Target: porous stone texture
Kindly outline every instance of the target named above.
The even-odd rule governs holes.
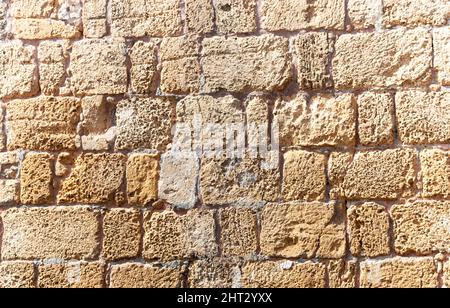
[[[187,28],[189,33],[196,33],[200,34],[213,32],[214,26],[215,12],[211,0],[185,0],[186,8],[186,18]]]
[[[351,200],[394,200],[398,198],[413,196],[417,178],[416,170],[417,166],[417,154],[415,150],[411,149],[396,149],[394,150],[388,150],[360,152],[355,155],[348,153],[332,153],[329,162],[329,178],[331,186],[331,191],[330,193],[332,198],[343,198]]]
[[[138,256],[141,239],[140,214],[137,210],[131,209],[113,209],[105,213],[103,227],[103,257],[107,260],[112,260],[131,259]]]
[[[181,286],[182,272],[180,266],[175,264],[161,267],[157,265],[134,263],[125,263],[111,266],[110,283],[110,287],[113,288],[177,288]]]
[[[396,110],[397,116],[399,137],[402,142],[406,144],[427,144],[448,143],[450,140],[450,114],[447,112],[450,107],[450,91],[428,92],[417,90],[396,92]]]
[[[234,288],[241,287],[241,271],[239,265],[239,263],[232,259],[222,259],[219,258],[211,260],[203,260],[195,261],[190,269],[188,277],[188,284],[189,288]]]
[[[336,0],[319,0],[315,1],[301,0],[264,0],[262,8],[262,28],[271,31],[293,31],[305,29],[319,29],[344,30],[345,14],[345,7],[344,1]]]
[[[4,289],[9,288],[33,288],[34,286],[35,275],[34,266],[32,262],[11,261],[12,262],[4,262],[0,263],[0,288]]]
[[[311,98],[305,93],[300,93],[292,99],[288,98],[276,101],[274,112],[274,120],[279,126],[279,132],[280,144],[282,147],[299,146],[339,146],[343,147],[347,146],[351,147],[355,145],[356,140],[356,101],[353,95],[346,94],[335,97],[328,95],[316,95]]]
[[[435,288],[438,286],[437,273],[435,265],[432,258],[391,258],[393,259],[363,261],[361,264],[361,287],[366,288]]]
[[[422,192],[422,196],[430,198],[435,197],[448,199],[450,196],[450,151],[445,151],[437,149],[429,149],[420,153],[420,158],[422,170],[422,185],[423,183]]]
[[[310,262],[302,263],[297,263],[290,261],[280,261],[276,262],[272,261],[265,261],[267,262],[249,263],[244,266],[242,270],[242,286],[246,288],[325,288],[326,267],[323,264]]]
[[[352,27],[356,29],[364,29],[371,28],[375,27],[380,28],[382,24],[383,5],[382,0],[348,0],[348,13],[351,24]]]
[[[223,90],[231,92],[248,91],[273,91],[283,89],[291,79],[291,66],[288,53],[289,46],[287,39],[270,35],[264,35],[257,37],[218,37],[208,38],[203,40],[202,58],[201,63],[205,80],[202,89],[203,91],[208,93]]]
[[[39,273],[38,288],[100,288],[104,287],[103,279],[105,272],[105,264],[98,262],[68,262],[51,264],[51,262],[41,264],[38,269]]]
[[[389,235],[390,226],[389,215],[384,206],[374,203],[364,203],[364,204],[352,206],[347,212],[348,228],[347,232],[349,236],[350,248],[352,255],[357,256],[373,257],[387,255],[390,253]]]
[[[142,94],[151,94],[156,87],[157,61],[157,48],[155,44],[151,42],[146,43],[146,42],[139,41],[135,43],[130,51],[130,59],[132,67],[131,70],[131,85],[132,89],[135,93]]]
[[[433,36],[434,58],[434,66],[437,70],[437,78],[442,85],[450,86],[450,27],[446,28],[433,29]]]
[[[329,279],[328,283],[330,288],[355,288],[357,284],[356,282],[357,272],[357,266],[358,266],[356,261],[333,260],[327,264],[328,278]]]
[[[287,204],[275,204],[264,207],[262,214],[260,244],[262,254],[271,257],[294,258],[330,258],[334,259],[344,257],[346,248],[344,208],[340,205],[332,203],[328,204],[316,202],[310,203],[296,203],[292,202]]]
[[[243,208],[230,208],[226,209],[221,209],[219,214],[222,246],[222,253],[225,257],[236,256],[249,256],[256,253],[257,245],[257,221],[256,214],[251,209]]]
[[[213,2],[215,11],[215,21],[218,32],[223,34],[256,32],[256,0],[218,0]]]
[[[333,59],[333,75],[336,88],[341,89],[367,89],[373,87],[398,87],[410,85],[423,86],[431,82],[432,46],[432,38],[430,32],[420,28],[412,30],[401,29],[383,32],[371,33],[348,34],[340,35],[335,44],[335,55]]]
[[[327,181],[325,172],[326,164],[326,156],[322,154],[318,153],[303,151],[290,151],[284,154],[284,159],[282,191],[282,195],[285,201],[301,200],[312,201],[325,199]]]
[[[107,14],[107,0],[85,0],[84,3],[82,19],[83,19],[83,32],[85,37],[92,38],[99,38],[104,36],[107,32],[106,22]]]
[[[64,86],[66,74],[65,66],[66,56],[66,52],[65,54],[66,47],[64,43],[51,41],[45,41],[40,44],[38,48],[38,58],[40,62],[39,70],[40,74],[40,87],[42,92],[47,95],[58,95]]]
[[[126,174],[127,178],[127,185],[128,203],[137,206],[145,206],[156,200],[158,197],[159,162],[159,155],[145,154],[133,154],[128,157]]]
[[[144,258],[149,260],[168,261],[177,260],[186,257],[209,258],[217,255],[218,249],[215,239],[215,228],[214,213],[211,211],[192,210],[185,215],[179,215],[172,211],[148,213],[144,214],[144,229],[145,233],[143,241],[144,248],[143,253]]]
[[[19,200],[19,189],[20,185],[19,181],[15,180],[6,180],[0,179],[0,205],[15,205]]]
[[[28,204],[44,204],[51,201],[52,195],[52,179],[53,175],[52,168],[52,157],[47,154],[28,154],[25,159],[21,168],[20,181],[21,193],[20,197],[21,203]]]
[[[389,145],[394,143],[394,125],[395,121],[394,116],[395,112],[394,101],[394,97],[388,93],[366,92],[358,96],[358,134],[360,143],[366,146],[374,146]]]
[[[170,98],[139,98],[131,100],[124,100],[118,103],[116,112],[117,138],[115,144],[116,149],[121,150],[132,150],[143,149],[156,150],[164,152],[171,139],[171,132],[175,119],[175,107],[174,100]]]
[[[392,208],[391,213],[394,223],[394,244],[396,252],[401,255],[415,254],[422,255],[429,255],[435,252],[449,253],[450,231],[448,227],[449,207],[450,203],[446,201],[417,201],[412,203],[409,202],[403,205],[396,205]]]
[[[2,256],[3,260],[13,260],[54,259],[56,258],[65,260],[76,259],[91,259],[98,256],[99,243],[98,245],[100,227],[99,220],[99,211],[85,207],[49,207],[45,208],[12,208],[2,212],[1,216],[3,224],[3,237]]]

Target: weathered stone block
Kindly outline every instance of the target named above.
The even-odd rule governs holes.
[[[20,185],[19,181],[15,180],[0,180],[0,205],[14,205],[19,202],[19,189]]]
[[[329,288],[356,288],[357,267],[358,265],[356,261],[333,260],[328,262],[327,267]]]
[[[256,31],[256,0],[218,0],[213,2],[215,10],[217,32],[225,34],[236,33],[247,33]]]
[[[249,256],[256,253],[257,245],[257,222],[255,213],[251,209],[241,208],[229,208],[227,209],[221,209],[220,212],[221,241],[222,245],[222,252],[225,257],[234,256]]]
[[[99,38],[105,36],[107,31],[106,27],[107,9],[107,0],[85,0],[84,2],[82,19],[83,17],[83,32],[85,37],[94,38]]]
[[[132,205],[141,206],[145,206],[150,204],[158,198],[159,163],[159,155],[143,154],[133,154],[128,158],[127,167],[127,185],[128,203]]]
[[[20,189],[21,195],[20,197],[21,203],[28,204],[44,204],[52,201],[52,188],[53,180],[52,161],[53,159],[51,155],[47,154],[28,154],[23,162],[20,175]]]
[[[40,44],[38,48],[38,58],[40,62],[39,68],[40,78],[40,86],[43,93],[47,95],[58,95],[60,92],[60,88],[64,86],[65,77],[65,51],[66,47],[64,43],[51,41],[45,41]]]
[[[49,262],[39,266],[39,273],[38,288],[103,288],[104,286],[105,264],[98,262],[76,262],[58,263],[52,264]]]
[[[35,288],[34,282],[35,278],[34,266],[32,262],[14,261],[16,262],[4,262],[0,263],[0,288],[4,289],[9,288]]]
[[[156,83],[157,64],[156,47],[152,42],[147,43],[139,41],[135,43],[130,51],[130,58],[132,66],[131,71],[131,85],[133,92],[140,94],[149,94],[156,89],[155,81]]]
[[[435,29],[433,31],[434,62],[434,66],[437,71],[437,77],[439,81],[442,85],[450,86],[450,27],[445,28]]]
[[[213,6],[211,0],[185,0],[186,8],[186,18],[187,28],[189,33],[193,33],[204,34],[212,32],[214,29],[214,18],[215,14]]]
[[[111,267],[110,282],[110,287],[113,288],[177,288],[181,287],[182,275],[182,271],[179,265],[167,266],[162,266],[134,263],[127,263],[123,264],[114,265]]]
[[[450,151],[444,151],[436,149],[431,149],[429,150],[425,150],[420,153],[420,157],[422,170],[422,196],[429,198],[435,197],[438,198],[450,198]]]
[[[239,263],[233,260],[217,258],[218,259],[206,260],[200,260],[193,262],[192,266],[189,267],[188,283],[189,288],[233,288],[241,287],[241,271],[239,267]]]

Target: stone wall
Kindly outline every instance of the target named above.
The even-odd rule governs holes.
[[[20,0],[0,0],[0,287],[450,287],[450,1],[444,0]],[[206,150],[215,142],[230,138],[245,145],[242,155],[227,151],[236,144],[215,147],[214,156]],[[190,130],[188,141],[176,137],[182,123]],[[198,116],[209,126],[196,130]],[[264,146],[251,146],[262,137]],[[253,123],[263,130],[251,130]]]

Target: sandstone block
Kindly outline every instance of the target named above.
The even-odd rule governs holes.
[[[20,186],[19,181],[15,180],[4,180],[0,179],[0,205],[14,205],[19,202],[19,188]]]
[[[348,0],[348,12],[352,27],[356,29],[364,29],[376,27],[379,28],[383,25],[382,24],[383,5],[381,0]]]
[[[429,198],[435,197],[440,198],[450,198],[450,151],[442,151],[437,149],[433,150],[429,150],[425,150],[420,153],[420,157],[422,169],[422,179],[423,189],[422,196]]]
[[[437,272],[432,258],[392,258],[394,259],[378,260],[373,260],[363,261],[360,266],[361,274],[361,279],[360,283],[362,288],[436,288],[438,285]]]
[[[416,181],[416,163],[417,155],[414,149],[397,149],[393,150],[359,152],[353,156],[349,153],[332,153],[329,164],[329,175],[331,187],[331,198],[336,199],[345,198],[351,200],[370,200],[379,199],[394,200],[398,198],[412,196],[414,192]]]
[[[167,146],[171,141],[171,132],[175,119],[175,104],[173,99],[169,98],[140,98],[133,100],[123,100],[117,106],[116,114],[117,130],[117,137],[115,145],[116,149],[121,150],[152,149],[164,152]]]
[[[130,58],[132,66],[131,71],[131,85],[133,92],[140,94],[150,94],[155,88],[156,77],[157,69],[157,65],[156,46],[152,43],[147,43],[139,41],[134,44],[130,52]]]
[[[164,267],[149,264],[129,263],[114,265],[111,267],[110,286],[112,288],[177,288],[181,287],[182,272],[180,266],[162,266]]]
[[[325,155],[317,153],[302,151],[290,151],[284,154],[284,165],[282,194],[285,201],[304,200],[309,201],[324,200],[325,196],[327,179],[326,178],[326,159]]]
[[[98,256],[99,240],[99,212],[90,208],[82,207],[48,207],[46,208],[14,208],[6,210],[1,214],[4,230],[3,235],[2,258],[5,260],[22,259],[26,260],[31,259],[91,259]]]
[[[105,36],[107,31],[106,27],[107,9],[107,0],[85,0],[84,2],[82,19],[83,17],[83,32],[85,37],[94,38],[99,38]]]
[[[358,129],[359,135],[359,141],[362,145],[369,146],[375,146],[393,144],[394,140],[394,125],[395,121],[394,116],[394,99],[392,95],[387,93],[365,92],[358,97],[358,113],[359,125]]]
[[[433,32],[434,59],[434,66],[437,70],[438,80],[443,85],[450,86],[450,27],[439,29],[434,29]]]
[[[267,0],[263,2],[262,11],[262,28],[271,31],[294,31],[304,29],[325,29],[344,30],[345,10],[344,2],[339,0],[320,0],[316,1],[300,0]]]
[[[371,33],[345,34],[339,37],[335,45],[336,53],[333,59],[333,75],[335,84],[338,89],[364,89],[374,87],[397,87],[405,85],[426,86],[431,80],[432,42],[430,33],[424,29],[418,29],[410,30],[400,29],[391,31]]]
[[[228,208],[226,209],[221,209],[220,212],[221,240],[222,246],[222,252],[225,257],[232,256],[249,256],[256,253],[257,245],[257,222],[255,213],[251,209],[241,208]]]
[[[450,91],[431,92],[427,92],[419,90],[399,91],[396,96],[396,106],[399,136],[401,141],[406,144],[448,143],[450,140],[450,115],[448,111],[450,107]]]
[[[389,220],[389,216],[384,206],[373,203],[363,203],[365,204],[351,206],[347,212],[347,218],[348,224],[347,231],[349,236],[350,248],[351,253],[355,256],[372,257],[387,255],[390,253],[389,240],[389,229],[390,225]]]
[[[335,97],[324,95],[317,95],[311,98],[306,93],[301,93],[291,100],[278,100],[275,106],[274,113],[274,120],[278,123],[280,134],[280,143],[281,147],[300,146],[354,146],[356,141],[356,101],[352,94],[346,94]]]
[[[404,205],[396,205],[392,208],[391,212],[394,223],[394,232],[395,248],[396,252],[402,255],[414,254],[425,255],[429,255],[435,252],[449,253],[450,249],[450,230],[448,227],[448,218],[450,214],[450,203],[443,201],[418,201],[413,203],[408,203]]]
[[[58,97],[40,96],[35,98],[24,100],[14,100],[9,102],[7,106],[6,121],[6,125],[9,135],[7,148],[11,150],[20,149],[54,151],[63,150],[75,150],[77,141],[77,132],[76,128],[80,118],[81,108],[81,103],[79,99],[68,97]]]
[[[35,277],[34,270],[34,266],[32,262],[25,262],[17,261],[15,262],[4,262],[0,263],[0,288],[4,289],[9,288],[34,288],[34,283]]]
[[[218,249],[215,238],[215,223],[212,211],[205,211],[193,210],[182,216],[178,215],[171,211],[148,213],[144,216],[144,228],[145,232],[144,239],[144,248],[143,255],[145,259],[168,261],[191,257],[204,258],[210,258],[216,256]]]
[[[307,262],[305,263],[295,263],[291,261],[280,261],[276,262],[272,261],[265,261],[267,262],[249,263],[242,268],[242,285],[246,288],[325,288],[325,283],[326,269],[324,265],[320,263]]]
[[[203,41],[202,64],[205,80],[203,87],[203,92],[214,92],[222,90],[226,90],[231,92],[248,91],[270,91],[281,90],[287,85],[291,78],[291,68],[288,57],[288,39],[267,35],[256,37],[229,37],[231,38],[220,37],[208,38]]]
[[[65,47],[63,43],[50,41],[45,41],[40,44],[38,48],[38,58],[40,62],[39,70],[40,76],[40,86],[43,93],[47,95],[58,95],[61,87],[63,87],[65,79],[65,61],[66,61],[64,53],[65,51]]]
[[[187,28],[189,33],[193,33],[204,34],[212,32],[214,28],[214,18],[215,14],[214,9],[210,0],[185,0],[186,8],[186,18]]]
[[[214,259],[212,260],[201,260],[195,261],[189,269],[188,282],[189,288],[226,288],[241,287],[241,273],[238,262],[227,259]]]
[[[74,93],[81,95],[85,94],[89,95],[110,94],[121,94],[127,92],[127,79],[126,56],[125,45],[122,40],[106,40],[92,39],[90,40],[84,40],[75,42],[72,47],[71,60],[69,70],[72,74],[71,80],[71,88]]]
[[[236,33],[247,33],[256,31],[256,0],[218,0],[214,2],[217,32],[225,34]]]
[[[103,240],[103,257],[107,260],[118,260],[138,257],[141,233],[140,230],[140,214],[138,211],[131,209],[112,209],[106,213],[104,220],[103,231],[104,235]]]
[[[38,288],[103,288],[104,286],[105,265],[100,262],[77,262],[57,263],[53,264],[44,262],[44,264],[39,266],[39,273]]]
[[[75,203],[102,204],[114,201],[115,197],[119,192],[125,176],[126,158],[123,154],[108,154],[84,154],[79,156],[76,160],[71,173],[69,177],[62,182],[58,199],[58,203]]]
[[[158,197],[159,164],[159,155],[143,154],[133,154],[128,158],[127,167],[127,185],[128,203],[132,205],[145,206],[156,200]]]
[[[329,288],[356,288],[357,265],[356,261],[332,260],[327,265]]]
[[[316,202],[312,203],[300,203],[278,204],[269,205],[263,208],[260,240],[261,254],[272,257],[297,258],[332,258],[334,259],[344,257],[346,248],[344,207],[336,204],[326,204]]]
[[[20,190],[21,194],[20,197],[21,203],[28,204],[43,204],[51,202],[52,198],[53,171],[52,170],[52,156],[48,154],[28,154],[23,162],[20,175]]]

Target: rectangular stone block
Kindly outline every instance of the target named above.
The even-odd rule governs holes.
[[[396,109],[399,137],[402,143],[407,144],[419,144],[450,143],[450,113],[447,111],[450,110],[450,91],[430,92],[426,92],[421,90],[397,91],[396,98]]]
[[[48,154],[32,153],[26,155],[26,157],[21,166],[20,179],[20,193],[21,191],[20,199],[22,204],[32,204],[36,205],[50,203],[52,199],[53,173],[52,168],[52,156]]]
[[[284,154],[284,167],[282,189],[282,195],[285,201],[292,201],[299,200],[314,201],[318,200],[321,201],[325,199],[327,181],[326,176],[326,156],[322,154],[311,152],[294,150],[296,151],[289,151]]]
[[[128,203],[131,205],[139,206],[143,207],[149,205],[152,201],[156,201],[158,197],[159,163],[159,155],[143,154],[133,154],[128,157],[126,174],[127,180],[127,187]]]
[[[92,39],[74,42],[72,49],[71,58],[69,70],[72,75],[70,81],[72,91],[76,94],[81,95],[121,94],[127,91],[126,47],[123,40],[109,40]]]
[[[288,58],[288,41],[287,39],[270,35],[264,35],[257,37],[229,37],[231,38],[220,37],[208,38],[203,41],[203,47],[201,64],[202,64],[205,80],[202,90],[209,93],[223,90],[232,92],[249,91],[274,91],[283,89],[291,79],[291,65]]]
[[[214,24],[215,14],[213,6],[211,0],[185,0],[186,8],[186,20],[188,33],[206,34],[212,32],[214,29]]]
[[[144,230],[145,230],[143,250],[143,257],[148,260],[168,261],[179,260],[185,258],[208,258],[215,257],[218,252],[218,247],[216,243],[215,234],[216,229],[213,211],[192,210],[185,215],[179,215],[172,211],[157,212],[144,214]]]
[[[420,154],[420,158],[422,170],[422,196],[426,198],[450,198],[450,151],[445,151],[437,149],[430,149],[428,150],[423,150]]]
[[[218,0],[213,2],[215,11],[217,32],[225,34],[238,33],[246,33],[255,32],[257,27],[256,22],[256,0]]]
[[[416,186],[416,181],[417,177],[416,170],[417,152],[412,149],[389,149],[391,150],[359,152],[354,155],[347,153],[332,153],[329,163],[329,178],[331,186],[331,199],[362,200],[394,200],[403,197],[408,197],[413,196]]]
[[[260,240],[261,254],[270,257],[295,258],[327,258],[336,259],[341,258],[345,255],[346,249],[345,222],[345,210],[343,206],[334,203],[326,204],[317,202],[311,203],[292,203],[283,204],[272,204],[264,207],[262,215]]]
[[[237,288],[241,287],[241,271],[239,267],[240,263],[232,259],[228,259],[217,258],[210,260],[202,260],[194,261],[189,268],[188,280],[187,282],[189,288]]]
[[[44,264],[40,265],[38,269],[39,273],[38,286],[40,288],[90,288],[104,288],[104,278],[106,271],[105,264],[98,262],[76,262],[72,261],[70,262],[44,262]]]
[[[131,37],[139,37],[148,36],[157,37],[176,36],[180,35],[183,29],[180,0],[140,0],[134,1],[112,0],[111,5],[111,12],[112,18],[111,31],[114,36]]]
[[[0,289],[17,288],[35,288],[35,275],[34,266],[32,262],[12,261],[14,262],[0,262]]]
[[[81,107],[81,102],[78,98],[66,97],[40,96],[32,99],[14,100],[9,102],[7,106],[6,115],[6,126],[9,138],[7,146],[9,150],[19,149],[53,151],[64,150],[74,150],[77,146],[77,125],[80,119]]]
[[[440,201],[415,201],[417,202],[400,205],[396,205],[392,208],[391,212],[394,223],[394,238],[395,249],[398,254],[405,255],[413,254],[424,255],[429,255],[440,252],[445,253],[450,252],[450,229],[448,228],[450,211],[450,202]]]
[[[45,208],[15,208],[9,209],[1,213],[4,228],[3,237],[2,256],[3,260],[11,260],[20,259],[24,260],[43,259],[92,259],[97,257],[99,253],[99,212],[90,208],[84,207],[49,207]]]
[[[58,203],[71,203],[100,204],[111,203],[118,204],[122,197],[121,188],[125,176],[126,160],[126,156],[122,154],[94,154],[88,153],[78,156],[71,169],[71,173],[62,181],[58,197]]]
[[[0,60],[0,98],[7,98],[28,97],[37,94],[39,90],[37,71],[37,66],[35,62],[35,47],[23,45],[23,43],[18,41],[7,41],[0,44],[0,53],[2,56]]]
[[[221,209],[219,215],[220,221],[222,252],[225,257],[236,256],[250,256],[256,253],[257,245],[257,223],[256,214],[251,209],[241,208],[230,208],[226,209]]]
[[[14,205],[19,202],[19,191],[20,185],[19,181],[15,180],[4,180],[0,179],[0,205]]]
[[[279,130],[280,145],[284,148],[295,146],[332,146],[351,147],[355,145],[356,141],[356,124],[357,110],[355,97],[350,94],[345,94],[335,97],[328,95],[321,94],[310,97],[305,93],[299,93],[296,97],[280,99],[276,102],[274,110],[274,120],[278,124]]]
[[[317,0],[313,1],[305,0],[264,0],[262,8],[262,28],[269,31],[293,31],[305,29],[317,29],[344,30],[345,14],[345,1],[339,0]]]
[[[427,86],[431,80],[432,46],[432,38],[428,30],[419,28],[412,30],[401,29],[382,32],[340,35],[335,45],[336,52],[333,61],[333,74],[335,85],[338,89],[365,89],[375,87],[400,87],[405,85],[412,86]]]
[[[341,289],[346,288],[356,288],[356,279],[358,275],[357,271],[358,265],[356,261],[352,260],[348,261],[342,260],[332,260],[327,263],[328,279],[329,288],[337,288]]]
[[[83,33],[85,37],[92,38],[100,38],[106,35],[107,30],[106,26],[107,10],[107,0],[85,0],[84,2],[82,19],[83,17]]]
[[[110,288],[180,288],[182,281],[182,271],[180,266],[176,264],[165,266],[135,263],[125,263],[123,264],[112,265],[110,277]]]
[[[439,82],[443,85],[450,86],[450,27],[445,28],[435,29],[433,31],[434,60],[434,67],[437,71],[437,77]]]
[[[375,28],[380,29],[382,26],[383,10],[383,4],[382,0],[348,0],[348,13],[352,28],[357,29],[367,29],[375,27]]]
[[[157,58],[156,53],[157,49],[156,45],[151,42],[147,43],[146,42],[138,41],[133,46],[129,53],[132,67],[131,68],[131,87],[133,92],[140,94],[149,94],[156,90]]]
[[[66,74],[65,63],[66,61],[65,54],[67,46],[64,43],[51,41],[45,41],[40,44],[38,48],[38,58],[40,63],[39,68],[39,78],[41,91],[46,95],[57,95],[61,92],[64,85]]]
[[[326,288],[326,268],[324,264],[311,262],[299,263],[288,261],[262,261],[264,262],[247,263],[242,270],[242,286],[245,288]]]
[[[362,288],[438,288],[438,275],[432,258],[390,258],[392,259],[378,260],[370,260],[361,262],[360,266],[361,274],[360,283]]]

